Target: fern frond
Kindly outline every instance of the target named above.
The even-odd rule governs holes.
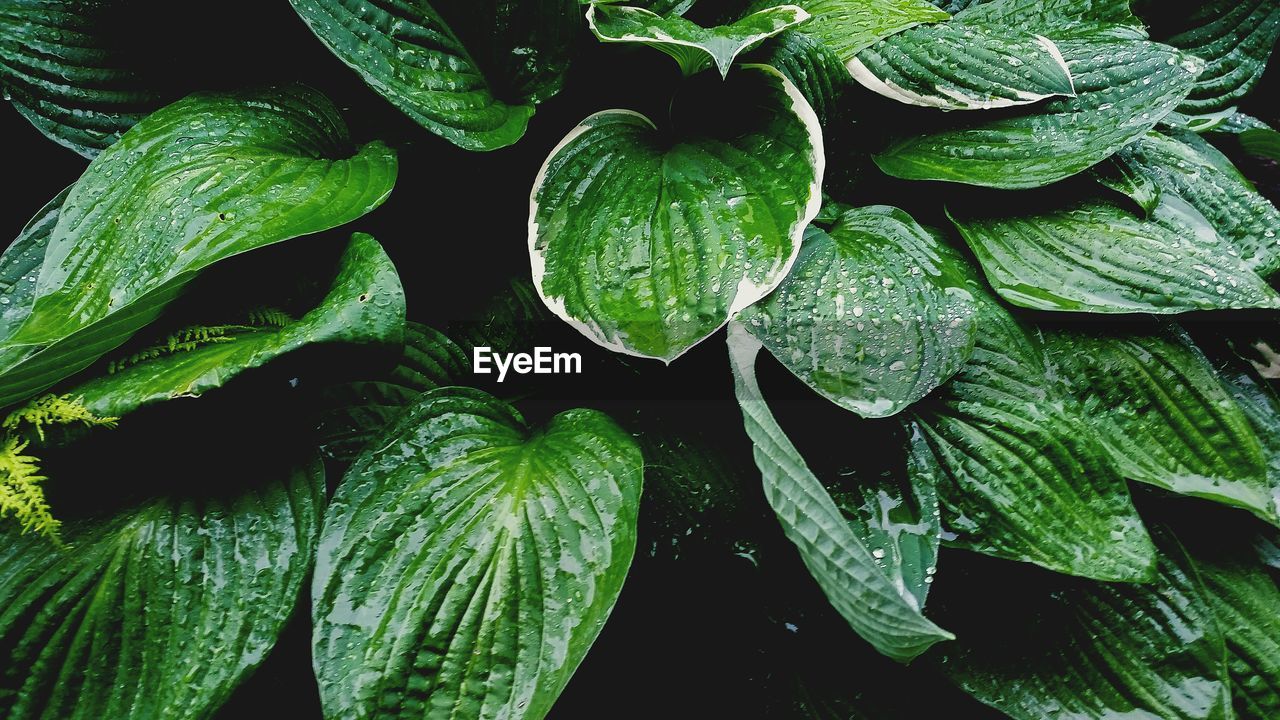
[[[6,430],[16,430],[25,425],[34,429],[42,441],[45,437],[44,430],[45,426],[80,424],[90,427],[102,427],[115,428],[118,418],[113,417],[97,417],[77,398],[73,398],[69,395],[47,394],[30,400],[27,404],[12,411],[0,424]]]
[[[287,325],[294,320],[289,314],[277,308],[271,307],[261,307],[250,311],[248,319],[250,325],[261,327],[265,326],[279,328]]]
[[[28,443],[9,435],[0,446],[0,519],[11,515],[20,523],[23,533],[36,532],[57,542],[60,522],[53,517],[43,491],[42,484],[47,478],[39,474],[38,458],[23,453]]]

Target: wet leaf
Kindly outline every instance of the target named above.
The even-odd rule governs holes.
[[[1280,33],[1280,5],[1273,0],[1212,0],[1181,8],[1174,8],[1171,17],[1179,27],[1164,41],[1206,61],[1207,65],[1188,97],[1179,107],[1178,111],[1193,115],[1202,115],[1229,108],[1250,92],[1260,79]]]

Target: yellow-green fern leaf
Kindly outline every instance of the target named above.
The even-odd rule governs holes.
[[[41,484],[47,479],[40,474],[37,457],[22,454],[28,443],[10,435],[0,445],[0,518],[12,516],[21,525],[23,533],[36,532],[56,540],[60,524],[52,515]]]

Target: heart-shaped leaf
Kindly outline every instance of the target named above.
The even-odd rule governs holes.
[[[673,58],[687,77],[714,65],[723,78],[727,75],[736,57],[764,40],[809,19],[808,13],[794,5],[781,5],[754,12],[730,24],[711,28],[704,28],[677,15],[665,17],[642,8],[608,4],[592,3],[586,14],[588,25],[597,38],[607,43],[640,43],[658,49]]]
[[[172,334],[158,344],[149,344],[139,350],[127,349],[121,360],[109,363],[107,372],[77,384],[64,391],[96,416],[118,418],[147,405],[182,397],[196,397],[223,385],[244,371],[261,366],[304,345],[323,343],[373,344],[398,342],[403,334],[405,306],[404,292],[393,264],[380,245],[369,235],[355,234],[345,251],[328,292],[318,305],[297,319],[260,312],[267,317],[245,319],[245,324],[190,328]]]
[[[1185,133],[1176,138],[1152,132],[1116,154],[1130,167],[1143,174],[1164,191],[1176,193],[1207,219],[1220,236],[1234,245],[1240,257],[1250,269],[1265,277],[1280,269],[1280,213],[1272,203],[1257,192],[1224,155],[1200,137]]]
[[[992,286],[1009,302],[1034,309],[1104,313],[1177,313],[1203,309],[1280,308],[1280,296],[1257,274],[1231,243],[1222,238],[1201,214],[1174,192],[1166,192],[1145,221],[1110,200],[1088,199],[1064,208],[1036,209],[1033,203],[1025,212],[1011,216],[1003,206],[995,215],[952,213],[952,219],[979,260]]]
[[[95,159],[64,199],[31,294],[23,297],[31,308],[20,326],[8,327],[0,341],[0,406],[19,401],[80,370],[150,322],[201,270],[225,258],[273,243],[341,225],[376,208],[389,194],[398,169],[394,152],[380,143],[370,143],[353,154],[337,110],[322,96],[299,85],[230,94],[196,94],[151,114]]]
[[[910,180],[939,180],[1010,189],[1045,186],[1085,170],[1149,131],[1185,97],[1202,67],[1202,62],[1173,48],[1148,41],[1091,37],[1056,41],[1074,80],[1075,97],[1050,99],[1019,114],[991,119],[982,116],[957,123],[951,118],[937,128],[915,128],[873,158],[886,174]]]
[[[21,535],[7,523],[0,531],[0,714],[15,720],[55,717],[72,720],[175,718],[208,718],[265,658],[293,609],[310,568],[324,503],[323,466],[316,457],[288,468],[278,459],[255,458],[253,467],[202,457],[199,473],[186,468],[184,481],[226,485],[230,472],[257,479],[252,488],[225,495],[198,495],[153,500],[113,515],[67,522],[62,535],[70,547],[56,546],[40,535]],[[136,476],[138,468],[130,467],[120,475]]]
[[[1272,0],[1210,0],[1171,12],[1170,17],[1178,26],[1164,41],[1206,61],[1206,69],[1178,110],[1189,115],[1202,115],[1229,108],[1249,93],[1261,78],[1280,33],[1280,6]]]
[[[922,398],[960,369],[972,350],[974,341],[973,306],[961,257],[935,239],[902,210],[886,206],[873,206],[844,212],[828,232],[811,225],[796,265],[776,291],[742,312],[742,322],[780,362],[820,394],[847,409],[867,417],[889,416]]]
[[[116,141],[120,135],[161,103],[153,78],[145,77],[130,51],[139,34],[135,31],[146,8],[128,0],[43,0],[7,2],[0,6],[0,84],[14,107],[48,138],[86,157],[93,157]]]
[[[815,114],[794,85],[772,67],[749,64],[701,98],[710,114],[696,113],[693,130],[673,140],[664,139],[649,120],[631,111],[606,111],[589,117],[562,140],[543,165],[533,188],[529,225],[529,246],[535,286],[549,309],[594,341],[615,351],[670,361],[714,332],[745,307],[771,292],[784,278],[799,251],[804,228],[819,210],[824,159],[821,134]]]
[[[380,0],[290,0],[293,7],[324,45],[383,97],[425,128],[467,150],[492,150],[510,145],[522,138],[536,104],[559,91],[568,62],[568,51],[581,17],[577,0],[528,0],[518,3],[483,0],[419,0],[409,3]]]
[[[1075,95],[1071,72],[1054,42],[1041,35],[1000,26],[991,27],[974,24],[943,23],[915,27],[885,39],[864,50],[847,63],[854,80],[876,93],[903,103],[949,110],[982,110],[1034,103],[1049,97]]]
[[[1162,543],[1158,575],[1152,584],[1100,583],[1058,577],[1020,582],[1005,580],[999,592],[981,594],[981,605],[966,613],[962,640],[947,648],[939,668],[970,695],[1018,720],[1042,720],[1046,718],[1198,720],[1232,720],[1224,637],[1185,554],[1175,543]],[[969,577],[970,589],[981,584]]]
[[[582,409],[561,413],[542,430],[530,430],[512,407],[479,391],[452,387],[430,391],[354,464],[336,493],[325,520],[313,592],[315,669],[327,718],[542,718],[591,646],[614,605],[634,554],[643,462],[636,442],[603,414]]]
[[[864,537],[851,526],[817,477],[811,472],[768,408],[755,376],[755,360],[762,345],[738,322],[729,326],[728,345],[736,392],[747,433],[755,446],[755,461],[761,472],[766,497],[776,514],[785,534],[794,543],[805,564],[834,607],[857,633],[884,655],[902,662],[910,661],[938,642],[955,637],[923,616],[918,596],[910,589],[901,565],[880,565]]]
[[[1131,501],[1124,479],[1117,473],[1081,409],[1055,386],[1044,383],[1050,371],[1040,344],[995,300],[979,297],[977,346],[966,367],[941,391],[935,402],[916,407],[912,478],[937,486],[950,545],[1000,557],[1032,563],[1060,572],[1109,581],[1149,580],[1155,564],[1155,549]]]
[[[1155,333],[1131,333],[1102,336],[1056,330],[1046,335],[1054,374],[1083,407],[1117,468],[1127,477],[1178,493],[1244,508],[1270,523],[1280,525],[1280,501],[1273,494],[1263,448],[1248,418],[1219,380],[1204,354],[1181,334],[1170,331]]]

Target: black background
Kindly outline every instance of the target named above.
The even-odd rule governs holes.
[[[648,487],[638,556],[612,618],[552,713],[552,718],[645,717],[793,717],[797,682],[842,718],[838,699],[862,695],[878,718],[948,717],[979,718],[996,715],[958,693],[937,675],[928,655],[907,671],[874,654],[832,611],[767,513],[741,426],[720,334],[704,342],[672,366],[641,360],[623,366],[569,329],[549,324],[545,338],[558,351],[580,351],[586,360],[584,376],[516,381],[494,391],[523,398],[520,406],[532,420],[575,406],[597,407],[623,420],[644,409],[666,417],[667,430],[697,438],[729,456],[739,472],[740,491],[733,502],[687,521],[661,504],[676,501]],[[175,93],[299,81],[325,91],[342,110],[356,142],[383,138],[400,152],[400,176],[386,205],[350,227],[374,234],[389,251],[406,286],[410,318],[439,328],[474,315],[514,277],[529,276],[526,236],[528,197],[533,178],[549,150],[580,118],[603,109],[624,106],[661,119],[681,80],[673,62],[654,51],[601,46],[585,32],[562,93],[539,106],[525,137],[516,146],[488,153],[466,152],[418,127],[368,88],[315,39],[286,3],[232,0],[191,10],[162,6],[142,43],[157,82]],[[761,359],[762,380],[784,426],[819,474],[893,469],[901,439],[895,422],[862,422],[811,394],[770,360]],[[1,233],[13,237],[33,213],[82,172],[88,161],[48,141],[6,104],[0,110],[0,130],[10,149]],[[218,717],[320,717],[308,650],[310,626],[305,601],[264,666],[236,694]],[[981,594],[1014,583],[1040,582],[1045,572],[944,550],[936,595],[961,599],[981,612]],[[896,182],[877,177],[857,186],[862,194],[844,199],[861,204],[900,198]],[[940,221],[933,185],[917,185],[911,195],[923,222]],[[873,116],[884,107],[878,99],[856,90],[845,101]],[[1274,71],[1256,97],[1274,96]],[[289,242],[289,252],[306,252],[307,238]],[[857,131],[874,138],[878,130],[869,122]]]

